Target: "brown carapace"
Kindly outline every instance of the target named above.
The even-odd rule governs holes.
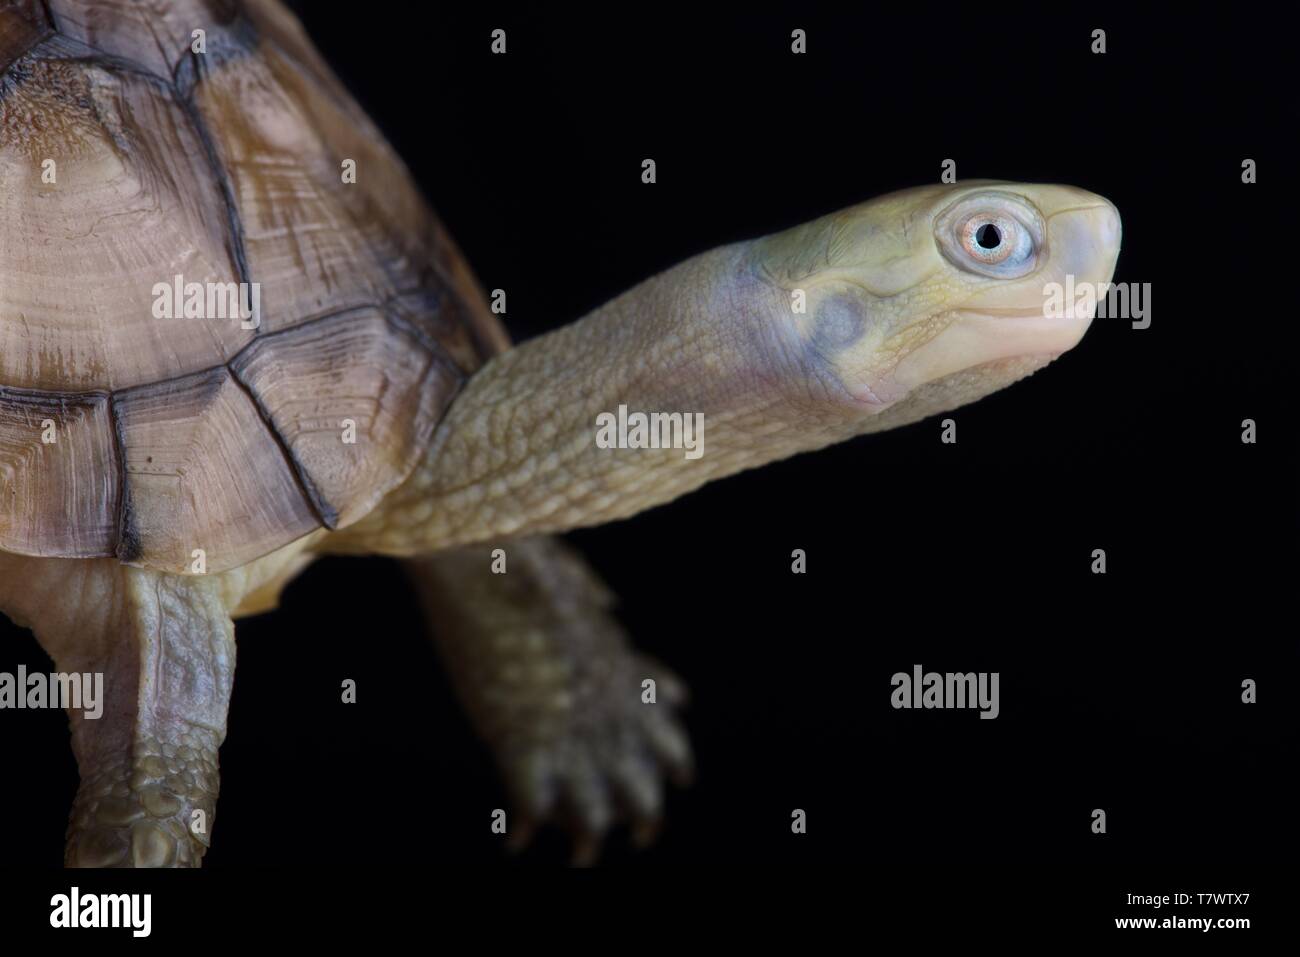
[[[445,408],[467,376],[507,340],[455,249],[382,136],[322,63],[295,20],[275,3],[53,1],[0,5],[0,256],[0,551],[33,556],[77,558],[104,556],[172,573],[190,570],[198,553],[209,573],[238,567],[321,527],[340,528],[364,515],[414,468]]]

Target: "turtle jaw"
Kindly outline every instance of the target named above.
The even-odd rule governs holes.
[[[904,357],[892,373],[894,391],[901,396],[921,386],[969,369],[998,366],[1003,360],[1022,359],[1042,359],[1045,364],[1077,345],[1092,321],[1091,311],[1086,316],[1056,317],[1044,316],[1041,311],[1010,311],[996,314],[965,310],[952,313],[952,319],[944,331]]]

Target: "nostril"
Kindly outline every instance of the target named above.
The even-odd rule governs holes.
[[[1121,238],[1122,228],[1120,216],[1115,206],[1107,201],[1104,208],[1104,212],[1101,218],[1101,232],[1103,240],[1107,245],[1118,246]]]

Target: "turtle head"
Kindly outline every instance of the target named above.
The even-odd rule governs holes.
[[[1077,344],[1092,321],[1095,300],[1085,297],[1081,308],[1051,309],[1053,284],[1068,290],[1091,282],[1100,295],[1112,276],[1120,244],[1120,218],[1113,204],[1098,195],[1069,186],[984,181],[916,188],[887,195],[755,242],[751,263],[767,283],[782,289],[784,348],[798,354],[806,375],[853,407],[881,420],[863,425],[866,430],[888,427],[971,402],[1028,374]]]

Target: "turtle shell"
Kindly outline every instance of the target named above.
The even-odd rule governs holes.
[[[242,565],[321,527],[339,528],[359,519],[411,472],[458,387],[507,340],[468,269],[392,149],[327,68],[292,15],[272,1],[0,0],[0,550],[34,556],[107,557],[168,571],[189,571],[199,549],[210,573]]]

